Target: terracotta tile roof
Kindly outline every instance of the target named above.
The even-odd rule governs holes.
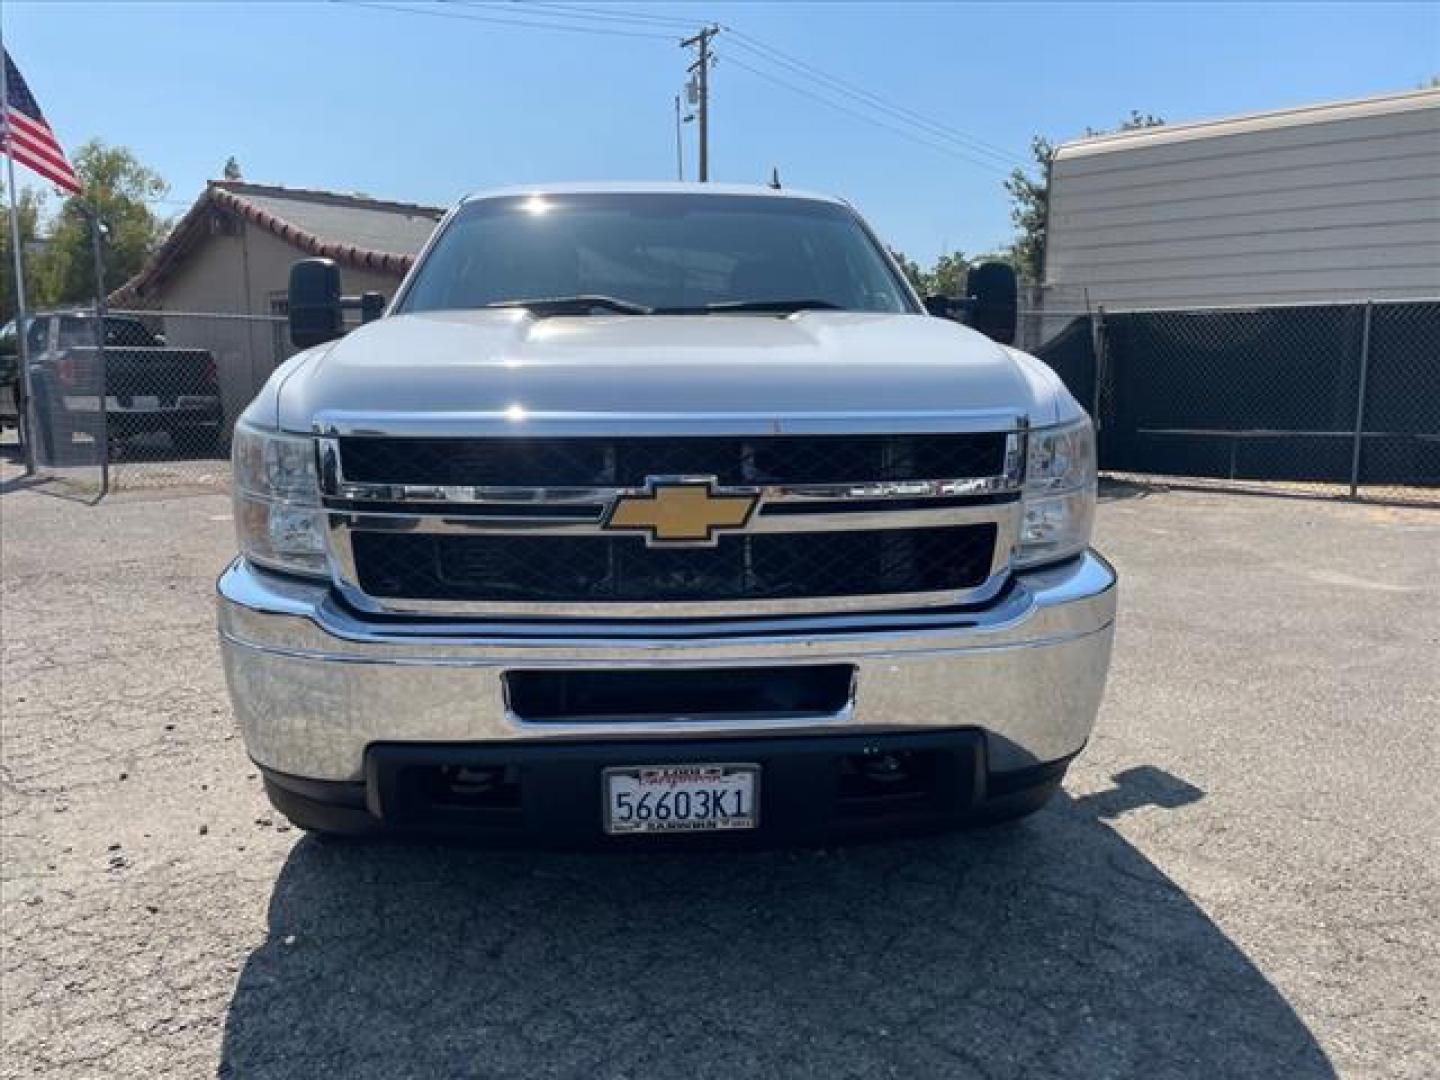
[[[437,207],[380,200],[364,196],[234,181],[212,181],[138,273],[110,296],[110,304],[122,306],[138,303],[180,266],[185,255],[209,233],[208,223],[216,212],[233,215],[273,234],[307,254],[331,258],[344,266],[403,275],[445,211]]]

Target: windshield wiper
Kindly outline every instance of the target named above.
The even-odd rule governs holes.
[[[653,308],[631,301],[599,294],[579,294],[581,295],[505,300],[486,304],[482,307],[494,309],[525,308],[538,316],[587,314],[593,310],[600,309],[626,314],[647,315],[653,312]]]
[[[724,301],[693,307],[665,307],[653,309],[655,314],[714,314],[756,312],[790,313],[805,310],[844,310],[840,305],[818,298]]]

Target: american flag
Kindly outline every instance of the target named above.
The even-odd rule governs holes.
[[[0,126],[0,147],[17,162],[29,168],[71,194],[81,194],[82,186],[18,69],[6,50],[4,54],[6,107]]]

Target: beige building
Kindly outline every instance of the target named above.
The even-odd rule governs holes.
[[[170,345],[208,348],[215,356],[228,418],[237,415],[275,366],[292,352],[283,320],[289,271],[295,260],[313,256],[332,257],[340,266],[345,294],[375,290],[391,297],[444,211],[440,208],[379,200],[361,196],[232,181],[212,181],[141,271],[108,298],[112,308],[154,311]]]
[[[1117,133],[1066,143],[1058,148],[1052,163],[1045,282],[1050,289],[1116,310],[1440,297],[1440,88],[1342,102]]]

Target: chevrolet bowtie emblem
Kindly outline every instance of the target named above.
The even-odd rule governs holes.
[[[606,529],[646,532],[646,543],[653,546],[674,545],[711,545],[718,542],[718,532],[744,528],[758,503],[758,494],[741,490],[729,492],[716,489],[714,478],[647,478],[645,491],[625,494],[617,499],[604,523]]]

